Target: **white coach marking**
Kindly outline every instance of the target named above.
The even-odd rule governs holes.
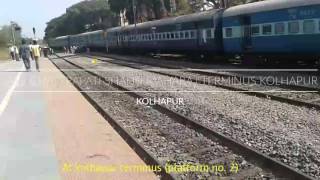
[[[19,72],[16,77],[15,81],[14,82],[10,88],[7,92],[5,96],[0,105],[0,118],[2,114],[8,105],[11,97],[20,79],[22,72]]]

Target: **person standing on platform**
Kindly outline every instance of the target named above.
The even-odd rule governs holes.
[[[16,61],[20,61],[19,54],[19,50],[17,46],[14,46],[14,52]]]
[[[36,40],[33,40],[32,52],[33,54],[36,65],[36,68],[39,73],[40,71],[39,67],[40,51],[40,46],[38,45]]]
[[[33,52],[32,51],[32,46],[33,46],[31,42],[30,42],[29,46],[30,54],[31,59],[34,60]]]
[[[15,54],[14,56],[15,53],[14,46],[10,46],[9,49],[10,55],[13,61],[14,59],[15,61]]]
[[[29,71],[30,71],[30,50],[29,45],[27,45],[25,40],[23,38],[22,40],[22,46],[20,48],[20,56],[22,59],[25,65],[26,70]]]

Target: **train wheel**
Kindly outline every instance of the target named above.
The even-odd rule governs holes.
[[[245,54],[244,56],[243,54],[242,60],[242,64],[246,66],[254,66],[256,63],[255,59],[257,58],[253,55],[247,54]]]

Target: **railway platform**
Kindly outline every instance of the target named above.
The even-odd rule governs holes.
[[[40,61],[40,66],[41,72],[32,71],[26,73],[22,62],[8,61],[0,63],[0,158],[0,180],[18,180],[22,179],[31,180],[46,179],[48,180],[67,179],[157,179],[156,175],[150,172],[140,173],[128,171],[121,171],[118,167],[125,166],[129,167],[138,165],[145,166],[144,161],[140,158],[111,126],[90,104],[65,77],[48,59],[42,58]],[[32,62],[33,70],[35,66]]]

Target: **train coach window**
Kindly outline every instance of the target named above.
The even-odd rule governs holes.
[[[184,32],[180,32],[180,39],[184,39]]]
[[[225,33],[226,31],[226,37],[232,37],[233,35],[233,29],[231,28],[226,28]]]
[[[297,21],[293,21],[295,22],[289,22],[288,25],[289,33],[294,34],[299,33],[300,29],[299,22]]]
[[[188,39],[189,39],[190,33],[189,35],[189,31],[186,31],[185,34],[185,38]]]
[[[270,24],[268,25],[263,25],[262,29],[263,33],[262,31],[263,35],[268,35],[272,34],[272,25]]]
[[[175,33],[175,38],[178,39],[180,39],[180,36],[178,32]]]
[[[212,38],[212,33],[211,29],[207,29],[206,32],[206,37],[208,38]]]
[[[307,34],[314,33],[315,33],[315,24],[314,20],[305,20],[303,23],[303,27],[304,33],[309,33]]]
[[[251,34],[254,35],[260,35],[260,26],[255,26],[251,27]]]
[[[190,33],[191,39],[195,38],[195,31],[191,31],[191,35]]]
[[[171,39],[172,39],[176,38],[174,37],[174,33],[171,33]]]
[[[284,34],[285,30],[285,26],[284,23],[276,23],[275,26],[275,33],[278,34]]]

